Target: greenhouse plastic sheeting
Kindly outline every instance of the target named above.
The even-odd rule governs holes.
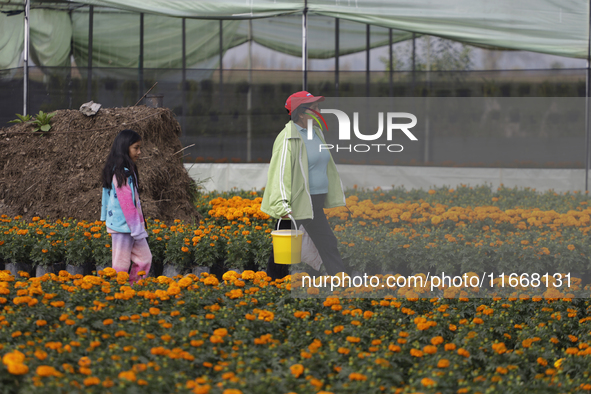
[[[31,58],[36,64],[49,67],[70,66],[70,55],[72,35],[72,26],[68,12],[42,9],[31,10],[30,19],[30,44]],[[24,13],[14,15],[0,14],[0,69],[5,69],[17,67],[20,60],[24,45]]]
[[[225,19],[250,19],[302,12],[307,4],[310,14],[324,15],[379,26],[424,34],[429,34],[472,44],[538,52],[571,57],[586,58],[588,53],[589,27],[589,0],[558,1],[554,0],[438,0],[362,0],[346,1],[324,0],[291,1],[273,0],[114,0],[71,0],[71,2],[121,8],[133,11],[183,17]]]
[[[465,168],[352,165],[339,164],[337,168],[345,188],[350,189],[354,187],[371,189],[379,187],[385,190],[402,186],[406,189],[425,189],[447,186],[453,188],[463,184],[470,186],[489,184],[495,189],[501,185],[508,187],[529,187],[540,191],[555,190],[556,192],[581,191],[585,189],[585,171],[581,169],[524,169],[502,168]],[[260,190],[266,186],[268,163],[240,164],[196,163],[184,165],[190,176],[198,182],[208,191],[229,191],[233,189]]]
[[[140,15],[124,12],[103,12],[95,10],[93,18],[93,67],[139,67],[139,47]],[[182,68],[182,23],[181,19],[145,14],[144,19],[144,68]],[[193,67],[208,59],[219,56],[219,21],[186,20],[186,67]],[[73,46],[73,54],[78,65],[86,65],[88,61],[88,12],[77,11],[71,15],[74,29]],[[236,31],[241,21],[223,21],[224,51],[244,42],[244,38],[237,37]]]
[[[329,0],[309,0],[309,58],[329,58],[334,56],[334,18],[342,19],[340,46],[341,55],[365,50],[365,23],[377,26],[372,29],[370,47],[388,44],[388,28],[393,28],[393,42],[409,39],[412,32],[437,36],[475,45],[539,52],[562,56],[584,58],[588,56],[589,18],[589,0],[575,0],[568,2],[557,2],[553,0],[458,0],[448,1],[418,0],[408,1],[394,0],[387,2],[372,0],[339,1]],[[178,19],[164,17],[184,17],[198,19],[225,19],[223,45],[226,50],[247,40],[248,28],[246,23],[239,24],[231,19],[256,19],[253,24],[253,40],[272,49],[297,56],[301,55],[301,13],[304,9],[304,1],[244,0],[71,0],[70,3],[112,7],[121,10],[146,13],[145,30],[146,57],[144,67],[170,67],[181,62],[181,33]],[[67,63],[72,33],[72,22],[67,11],[31,9],[32,59],[41,66],[57,66]],[[124,67],[128,64],[137,64],[139,45],[139,18],[137,14],[128,14],[127,24],[103,18],[97,11],[94,27],[94,51],[108,55],[111,67]],[[213,21],[193,21],[187,24],[187,65],[191,67],[203,60],[216,55],[219,50],[219,26]],[[23,41],[22,27],[23,15],[12,16],[0,15],[0,38],[0,68],[9,68],[18,63]],[[81,56],[77,61],[84,65],[88,34],[86,7],[72,12],[75,52]],[[1,10],[13,10],[22,0],[0,5]],[[106,66],[100,59],[95,66]]]

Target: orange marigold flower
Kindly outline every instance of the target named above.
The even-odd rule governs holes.
[[[437,347],[432,345],[428,345],[423,348],[423,352],[427,354],[435,354],[437,351]]]
[[[438,361],[437,367],[440,368],[445,368],[449,367],[450,363],[448,359],[443,358]]]
[[[295,364],[290,367],[290,371],[294,377],[298,378],[304,371],[304,369],[303,365],[299,364]]]
[[[134,382],[138,379],[133,371],[123,371],[118,374],[119,379],[126,380],[133,382]]]
[[[91,386],[100,384],[100,379],[96,377],[88,377],[83,380],[83,384],[86,386]]]
[[[368,378],[364,375],[360,373],[354,373],[356,372],[349,374],[349,379],[352,381],[366,381],[367,379]]]

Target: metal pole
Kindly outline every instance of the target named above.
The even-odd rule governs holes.
[[[92,97],[92,75],[93,69],[92,71],[93,61],[93,28],[94,6],[90,4],[89,11],[89,17],[88,44],[87,81],[87,101],[91,101]]]
[[[370,26],[368,23],[366,26],[366,97],[370,97]]]
[[[303,90],[306,91],[308,82],[307,79],[307,67],[308,59],[307,36],[307,14],[308,10],[307,5],[307,0],[305,0],[305,6],[303,11],[302,26],[302,60],[303,82]]]
[[[335,18],[335,96],[338,97],[339,95],[339,60],[340,44],[339,40],[340,30],[340,22],[339,18]]]
[[[30,33],[29,19],[30,11],[30,0],[25,0],[24,34],[24,53],[23,58],[24,58],[23,95],[23,116],[27,115],[28,108],[29,94],[29,71],[28,67],[29,57],[30,37],[29,33]]]
[[[220,20],[219,23],[219,81],[220,103],[220,109],[222,108],[223,102],[223,20]]]
[[[390,28],[389,31],[389,96],[392,97],[393,95],[393,52],[392,48],[393,42],[392,32],[392,28]]]
[[[187,110],[186,93],[187,89],[186,74],[186,18],[182,18],[182,88],[182,116],[181,120],[182,136],[184,137],[186,136],[185,125],[186,125],[185,121],[187,114]]]
[[[412,32],[412,88],[413,94],[414,96],[415,87],[416,79],[415,81],[416,61],[416,34]]]
[[[585,173],[585,191],[589,191],[588,190],[589,164],[590,160],[589,144],[591,139],[590,134],[590,126],[589,101],[591,90],[591,0],[589,3],[589,17],[588,48],[588,52],[586,74],[585,116],[586,138],[585,146],[586,148],[585,152],[586,156]]]
[[[588,191],[589,165],[590,161],[589,147],[590,137],[589,101],[591,86],[590,88],[591,76],[591,70],[590,61],[591,57],[588,57],[587,61],[586,72],[586,83],[585,106],[585,149],[585,187],[585,191]]]
[[[247,62],[248,70],[248,81],[247,104],[247,162],[252,162],[252,121],[251,117],[252,103],[252,38],[253,40],[252,31],[252,20],[249,20],[248,31],[248,64]]]
[[[140,46],[139,51],[140,49],[139,56],[139,88],[138,97],[142,97],[144,84],[144,13],[140,13]]]

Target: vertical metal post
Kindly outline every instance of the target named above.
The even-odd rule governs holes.
[[[370,26],[368,23],[366,26],[366,97],[370,97]]]
[[[389,31],[389,96],[393,98],[393,53],[392,44],[393,46],[392,28],[390,28]]]
[[[29,59],[30,37],[30,27],[29,23],[30,7],[30,0],[25,0],[24,32],[24,63],[23,90],[23,116],[27,115],[29,105],[29,72],[28,65]]]
[[[224,55],[223,48],[223,20],[220,20],[219,23],[219,87],[220,105],[220,109],[222,108],[223,100],[223,53]]]
[[[251,117],[252,103],[252,44],[253,37],[252,30],[252,21],[253,20],[249,19],[248,32],[248,61],[247,65],[248,69],[248,81],[247,104],[247,154],[246,161],[251,163],[252,159],[252,121]]]
[[[139,88],[138,97],[142,97],[143,93],[144,83],[144,13],[140,13],[140,37],[139,60]]]
[[[340,44],[339,40],[340,30],[340,22],[339,18],[335,18],[335,96],[338,97],[339,95],[339,60]]]
[[[588,48],[588,52],[586,74],[585,114],[585,128],[586,133],[585,150],[585,191],[588,191],[589,165],[590,167],[590,149],[589,144],[591,139],[590,134],[590,124],[589,103],[591,91],[591,1],[588,3],[589,7],[589,11],[588,18],[589,16]]]
[[[94,10],[94,6],[90,4],[89,9],[88,34],[88,51],[87,74],[87,101],[92,101],[92,80],[93,68],[92,70],[93,64],[93,28]]]
[[[187,109],[186,94],[187,90],[186,71],[186,18],[182,18],[182,85],[181,89],[182,99],[182,115],[181,122],[182,136],[185,137],[186,135],[185,127],[186,123]]]
[[[303,82],[303,90],[306,91],[308,83],[307,76],[308,57],[307,36],[307,12],[308,14],[307,0],[305,0],[305,6],[303,11],[302,26],[302,60]]]
[[[415,85],[416,81],[415,77],[416,65],[416,34],[412,32],[412,86],[413,96],[415,93]]]

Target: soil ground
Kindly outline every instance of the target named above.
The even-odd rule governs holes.
[[[175,219],[191,222],[200,218],[191,199],[196,192],[196,185],[184,168],[181,157],[183,148],[179,139],[181,128],[170,109],[138,106],[122,108],[101,108],[96,115],[88,117],[77,110],[57,110],[51,121],[52,129],[43,135],[33,132],[32,124],[19,124],[0,130],[0,214],[21,215],[26,221],[35,216],[56,220],[63,218],[92,221],[100,219],[102,187],[101,172],[115,136],[123,129],[135,129],[142,137],[142,153],[138,163],[140,183],[139,188],[144,216],[169,222]]]

